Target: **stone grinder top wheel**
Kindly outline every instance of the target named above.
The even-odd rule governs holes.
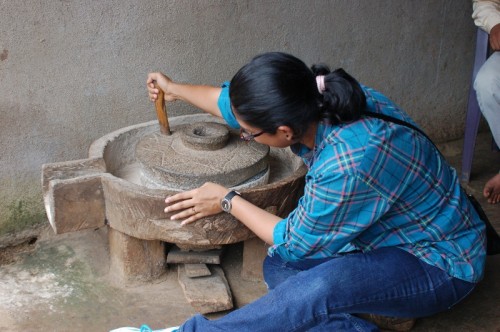
[[[201,186],[204,182],[214,182],[229,187],[234,187],[259,178],[268,176],[269,170],[268,159],[269,147],[255,142],[244,142],[239,139],[239,134],[222,123],[212,122],[200,122],[177,126],[171,130],[169,126],[164,103],[163,93],[160,88],[156,104],[156,109],[160,126],[160,133],[156,132],[142,137],[136,146],[135,157],[141,166],[142,180],[146,185],[150,185],[178,190],[187,190]]]

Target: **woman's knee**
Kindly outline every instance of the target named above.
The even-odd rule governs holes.
[[[500,57],[493,58],[493,55],[480,69],[477,74],[474,83],[474,87],[475,91],[479,94],[489,95],[496,91],[500,88],[500,68],[497,66],[500,62]]]
[[[263,263],[263,274],[264,280],[269,290],[273,289],[289,277],[297,272],[287,268],[286,263],[277,255],[272,256],[266,256]]]
[[[474,82],[474,88],[478,95],[488,95],[492,94],[495,89],[495,81],[497,85],[500,80],[499,81],[498,78],[495,80],[495,74],[487,70],[482,70],[486,68],[482,68],[478,73]],[[498,90],[498,85],[497,88]]]

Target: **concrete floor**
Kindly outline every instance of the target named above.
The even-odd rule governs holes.
[[[122,326],[139,326],[146,323],[155,328],[178,325],[195,313],[191,306],[187,303],[176,279],[178,274],[173,269],[157,282],[148,284],[140,284],[123,287],[112,284],[108,269],[109,265],[106,228],[62,235],[54,235],[51,229],[44,227],[37,240],[31,247],[19,247],[15,254],[17,259],[0,266],[0,331],[103,331]],[[488,257],[485,278],[468,298],[447,312],[419,320],[412,331],[421,332],[426,331],[477,331],[500,332],[500,255]],[[466,188],[479,198],[495,227],[500,231],[500,205],[491,206],[482,199],[481,191],[485,182],[500,169],[500,153],[491,151],[490,144],[491,140],[488,134],[481,134],[478,140],[471,182]],[[240,244],[228,246],[223,259],[223,267],[231,287],[236,306],[243,306],[266,293],[265,285],[260,281],[247,281],[240,278],[242,249]],[[461,140],[439,145],[452,165],[460,169]],[[225,313],[208,315],[214,319]]]

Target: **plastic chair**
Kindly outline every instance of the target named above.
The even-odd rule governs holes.
[[[489,37],[487,33],[479,28],[477,28],[476,39],[476,43],[474,63],[468,99],[465,127],[461,175],[461,181],[468,183],[470,179],[470,176],[475,145],[481,116],[481,112],[478,103],[475,90],[473,86],[477,73],[488,57],[488,45]]]

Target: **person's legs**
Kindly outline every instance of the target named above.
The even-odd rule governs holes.
[[[328,261],[332,259],[333,257],[322,259],[317,259],[307,260],[296,262],[289,262],[282,260],[279,255],[275,255],[271,257],[266,255],[263,265],[263,272],[264,280],[269,290],[271,290],[290,277],[302,271],[310,269],[318,265]],[[341,257],[339,255],[335,257]]]
[[[496,144],[500,147],[500,52],[494,52],[480,69],[475,80],[474,85],[480,109],[488,123]],[[486,183],[483,192],[484,196],[488,198],[489,203],[495,204],[500,202],[500,175],[497,174]]]
[[[473,284],[449,277],[445,272],[422,262],[412,255],[394,247],[380,249],[367,253],[357,253],[334,258],[312,268],[290,276],[280,283],[265,296],[219,319],[211,321],[198,314],[181,326],[180,331],[315,331],[377,331],[376,326],[351,314],[369,313],[397,317],[423,317],[445,310],[461,300],[474,288]]]
[[[500,202],[500,173],[499,173],[487,181],[483,190],[483,194],[487,199],[488,197],[488,202],[492,204],[496,204]]]
[[[333,257],[322,259],[308,260],[296,262],[287,262],[282,260],[278,254],[272,257],[266,256],[263,265],[263,269],[264,279],[269,290],[273,289],[279,284],[284,281],[289,277],[327,261]],[[365,314],[360,317],[347,314],[339,314],[341,319],[349,324],[353,324],[361,318],[376,324],[380,328],[397,331],[408,331],[416,322],[416,318],[406,318],[390,317],[379,315],[369,314]],[[313,328],[308,330],[309,332],[316,331],[323,331],[334,320],[340,320],[337,318],[332,318],[331,320]],[[344,326],[336,326],[342,331],[349,330]],[[342,255],[357,253],[351,252]],[[339,257],[343,254],[339,254],[334,257]]]

